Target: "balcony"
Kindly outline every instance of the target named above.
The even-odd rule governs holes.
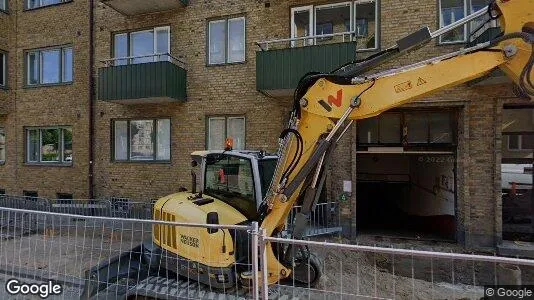
[[[256,53],[256,87],[258,91],[265,92],[273,96],[287,96],[292,94],[302,76],[309,72],[329,72],[349,62],[355,60],[359,41],[354,38],[351,32],[344,32],[335,34],[323,35],[319,37],[311,37],[284,39],[261,42],[256,43],[261,48]],[[288,44],[292,47],[286,48],[275,48],[273,47],[282,43]],[[295,47],[300,44],[305,45],[301,47]]]
[[[101,100],[124,104],[135,104],[177,102],[186,100],[186,71],[183,63],[168,54],[119,58],[102,61],[106,65],[98,70],[98,99]]]
[[[101,2],[109,6],[120,13],[129,16],[160,12],[176,9],[182,7],[187,6],[189,2],[188,0],[101,0]]]

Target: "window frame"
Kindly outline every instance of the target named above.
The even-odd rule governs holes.
[[[247,21],[245,15],[235,15],[233,16],[228,16],[219,18],[209,19],[207,20],[206,29],[206,66],[210,67],[213,66],[218,66],[240,64],[245,64],[247,61]],[[215,22],[224,22],[225,30],[224,44],[225,54],[224,62],[220,63],[211,63],[210,38],[211,37],[210,33],[211,23]],[[236,20],[241,18],[243,21],[243,50],[244,56],[242,61],[229,61],[230,44],[229,23],[230,20]]]
[[[456,147],[458,144],[458,133],[456,128],[458,120],[458,112],[453,109],[436,110],[428,109],[424,109],[420,110],[394,110],[372,118],[378,118],[377,127],[377,142],[373,143],[360,143],[359,132],[357,132],[357,148],[376,147],[402,147],[406,148],[437,147]],[[382,143],[380,140],[380,123],[382,117],[388,114],[400,114],[400,143]],[[451,142],[447,143],[431,143],[431,118],[433,114],[439,114],[441,113],[446,113],[449,117],[449,125],[451,136]],[[426,142],[408,142],[407,137],[404,133],[407,128],[407,115],[416,115],[418,118],[424,116],[426,119]],[[408,137],[409,135],[409,131],[407,131]]]
[[[75,66],[75,56],[72,43],[66,45],[54,46],[50,47],[30,49],[24,51],[24,66],[25,64],[24,73],[25,71],[24,87],[27,88],[44,87],[51,86],[70,85],[74,83],[75,73],[74,64]],[[58,66],[59,75],[58,73],[59,82],[49,83],[42,83],[43,77],[43,57],[42,53],[49,51],[54,51],[59,50],[59,55]],[[34,84],[30,83],[30,75],[31,77],[30,67],[31,65],[29,59],[31,54],[36,54],[38,58],[38,62],[37,64],[38,68],[37,73],[39,77],[38,82]],[[72,77],[70,81],[64,81],[65,75],[65,65],[64,67],[66,49],[70,49],[72,56]]]
[[[247,119],[245,115],[210,115],[206,117],[205,143],[205,150],[209,150],[210,143],[209,145],[210,129],[210,119],[223,119],[225,120],[224,131],[224,137],[225,141],[228,136],[228,120],[231,119],[243,119],[244,123],[244,136],[243,151],[244,149],[245,151],[247,143],[246,145],[247,140],[246,136],[247,128]],[[223,144],[220,149],[224,148]]]
[[[1,126],[0,127],[0,133],[3,133],[4,137],[4,157],[3,161],[0,157],[0,165],[4,165],[7,159],[7,137],[5,127]]]
[[[463,38],[462,40],[448,41],[443,41],[442,39],[443,35],[439,36],[438,39],[438,44],[441,45],[461,44],[467,42],[467,37],[468,27],[466,23],[462,26],[464,27]],[[443,27],[447,25],[442,25],[443,20],[442,15],[442,1],[445,1],[443,0],[438,0],[438,7],[437,11],[438,15],[437,22],[438,20],[438,25],[437,27],[438,29]],[[463,7],[464,17],[467,16],[468,10],[471,6],[471,4],[470,0],[460,0],[463,1]]]
[[[507,136],[507,150],[513,152],[533,152],[534,150],[534,149],[530,148],[523,148],[523,136],[528,135],[534,135],[534,133],[530,134],[514,133],[505,132],[507,133],[503,133],[503,135]],[[510,148],[510,137],[513,136],[518,137],[518,147],[516,148]]]
[[[309,31],[308,36],[316,36],[316,31],[317,9],[328,7],[332,8],[345,6],[348,4],[350,12],[350,31],[354,31],[356,27],[357,6],[361,4],[372,3],[374,4],[375,12],[375,42],[373,48],[366,48],[356,49],[357,52],[375,51],[380,48],[380,27],[381,23],[380,6],[379,0],[353,0],[349,1],[345,1],[334,3],[315,5],[311,5],[295,6],[290,8],[290,26],[291,38],[295,38],[296,33],[295,22],[295,13],[309,11],[309,18],[310,24],[308,29]],[[323,38],[318,38],[306,40],[305,46],[317,45],[317,40],[322,40],[329,39],[329,37]],[[291,41],[291,47],[296,47],[296,41]],[[369,32],[369,26],[367,26],[367,32]],[[356,35],[354,37],[360,37],[362,36]]]
[[[8,65],[8,55],[7,51],[0,49],[0,55],[1,55],[0,59],[1,59],[3,63],[3,67],[0,71],[1,72],[2,72],[4,82],[2,83],[0,83],[0,89],[7,89],[8,87],[8,68],[9,70],[7,63]]]
[[[117,57],[115,52],[115,48],[117,44],[115,38],[119,35],[126,35],[126,49],[127,57],[132,57],[132,42],[131,35],[135,33],[147,32],[151,31],[153,34],[153,62],[164,61],[164,60],[158,58],[158,55],[172,55],[171,38],[171,25],[165,25],[161,26],[149,27],[135,29],[126,31],[119,31],[111,33],[111,38],[110,57],[114,58],[114,65],[125,65],[140,64],[138,63],[133,63],[133,58],[125,59],[126,63],[122,64],[115,64],[121,57]],[[167,41],[167,49],[168,49],[166,53],[161,53],[157,52],[157,31],[163,29],[167,30],[168,34]],[[166,60],[170,60],[170,57],[166,57],[165,61]]]
[[[252,178],[252,192],[253,192],[251,201],[254,205],[257,211],[259,204],[256,200],[258,196],[258,191],[261,195],[262,191],[257,189],[259,188],[257,182],[258,177],[257,171],[258,169],[257,162],[255,162],[251,159],[243,156],[237,155],[228,155],[224,153],[220,155],[220,159],[218,162],[228,158],[237,159],[241,160],[242,159],[246,160],[249,164],[250,169]],[[202,173],[202,185],[203,183],[202,189],[207,191],[207,178],[208,172],[207,167]],[[238,210],[243,214],[245,213],[233,206],[225,200],[221,198],[221,202],[222,201]],[[210,194],[209,190],[206,194]],[[246,198],[245,201],[250,201]],[[252,217],[251,215],[246,217]]]
[[[9,10],[8,4],[8,0],[0,0],[0,3],[3,3],[4,8],[0,8],[0,12],[6,13],[7,14]]]
[[[111,149],[110,157],[112,163],[172,163],[172,119],[169,117],[163,117],[159,118],[133,118],[123,119],[125,118],[112,119],[111,122],[110,151]],[[131,160],[131,121],[148,121],[150,120],[153,124],[153,132],[154,136],[153,147],[154,150],[152,155],[153,159],[149,160]],[[158,141],[157,132],[158,128],[157,125],[159,120],[169,120],[169,159],[161,160],[162,159],[157,159],[158,155]],[[115,127],[116,122],[122,122],[126,122],[127,128],[126,134],[127,142],[126,155],[127,159],[116,159],[115,154],[116,147],[115,142],[115,136],[116,132]]]
[[[28,190],[23,190],[23,197],[27,200],[33,201],[37,201],[39,198],[38,191]]]
[[[39,126],[35,127],[24,127],[25,148],[24,159],[25,164],[30,165],[41,165],[64,166],[73,166],[73,160],[67,161],[65,159],[65,136],[64,132],[69,129],[73,132],[72,126]],[[53,129],[60,130],[60,136],[58,152],[59,152],[59,161],[43,161],[42,144],[42,130],[50,130]],[[38,130],[39,134],[39,157],[37,161],[31,161],[29,152],[30,146],[30,141],[29,132],[34,130]]]
[[[31,0],[25,0],[24,3],[24,11],[29,11],[43,8],[56,6],[68,3],[73,2],[73,0],[59,0],[59,2],[45,5],[42,5],[42,0],[39,0],[40,4],[39,6],[34,7],[30,7],[29,2]]]
[[[469,38],[475,28],[472,28],[473,20],[463,25],[464,29],[463,40],[451,41],[443,41],[442,38],[444,36],[439,36],[437,40],[437,45],[449,45],[462,44],[470,42]],[[464,3],[464,17],[475,12],[473,9],[473,0],[462,0]],[[443,0],[437,0],[437,27],[438,29],[442,28],[442,21],[441,4]],[[489,22],[489,28],[496,27],[499,25],[497,20],[493,20]]]

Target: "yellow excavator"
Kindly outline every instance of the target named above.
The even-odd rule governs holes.
[[[432,33],[427,26],[401,39],[393,46],[360,61],[351,62],[330,73],[308,73],[300,81],[294,93],[294,104],[288,127],[281,133],[278,155],[267,155],[261,152],[213,151],[192,153],[195,163],[201,170],[200,191],[176,193],[159,199],[154,207],[154,219],[159,220],[205,224],[249,224],[254,221],[258,222],[268,236],[276,236],[286,229],[288,216],[298,202],[303,208],[295,217],[289,232],[294,239],[304,238],[308,218],[313,211],[325,180],[325,169],[331,159],[332,150],[354,121],[376,116],[385,111],[416,100],[430,93],[483,77],[498,67],[514,82],[521,97],[534,98],[534,75],[532,71],[534,63],[534,0],[496,0],[485,8]],[[139,279],[161,274],[162,270],[168,273],[178,269],[178,276],[184,276],[215,289],[246,286],[255,274],[238,262],[247,258],[250,245],[237,242],[238,236],[228,230],[176,227],[171,231],[168,226],[154,225],[151,242],[141,245],[120,257],[87,271],[84,297],[89,298],[102,294],[110,283],[118,282],[125,277]],[[442,35],[479,18],[499,21],[502,33],[493,40],[410,65],[373,73],[369,71],[388,61],[421,47]],[[271,285],[289,278],[312,287],[321,276],[322,270],[314,255],[304,248],[295,249],[291,246],[272,245],[266,249],[267,261],[264,279]],[[158,274],[151,267],[155,260],[158,267]],[[135,296],[149,289],[136,289]]]

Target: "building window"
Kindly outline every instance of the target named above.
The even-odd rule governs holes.
[[[7,0],[0,0],[0,11],[6,12],[7,10]]]
[[[114,65],[118,65],[135,64],[170,60],[170,26],[160,27],[147,30],[115,34],[113,44]]]
[[[207,144],[208,150],[223,149],[225,145],[226,138],[231,138],[233,141],[233,149],[240,150],[245,149],[245,117],[241,116],[217,116],[217,117],[208,117]]]
[[[238,17],[236,18],[232,18],[210,21],[208,24],[208,64],[213,65],[229,63],[245,62],[245,17]]]
[[[68,193],[57,193],[56,196],[56,203],[59,204],[70,204],[72,203],[73,195]]]
[[[440,28],[451,24],[458,20],[483,8],[489,4],[490,0],[439,0],[439,20]],[[462,43],[467,41],[466,33],[478,35],[484,32],[486,28],[495,27],[498,25],[496,20],[490,20],[488,15],[484,15],[462,26],[460,26],[445,34],[439,37],[439,42],[444,44],[449,43]]]
[[[390,113],[385,113],[373,118],[365,119],[358,122],[357,131],[358,129],[357,142],[360,145],[381,145],[385,146],[392,145],[450,145],[454,143],[454,135],[453,126],[454,114],[451,112],[394,112]]]
[[[509,137],[508,138],[508,150],[512,150],[519,151],[525,150],[531,152],[534,148],[534,135],[514,134],[509,134],[505,136]]]
[[[37,200],[38,196],[38,192],[36,191],[31,191],[23,190],[23,196],[27,199],[25,200],[30,200],[34,201]]]
[[[170,161],[171,156],[170,129],[171,126],[170,119],[147,119],[143,120],[115,120],[113,123],[113,159],[116,161]]]
[[[292,47],[299,46],[315,45],[326,43],[335,43],[353,41],[357,43],[357,50],[374,49],[378,49],[378,8],[376,0],[361,0],[357,1],[349,1],[338,3],[313,6],[313,5],[291,8],[291,37],[296,38],[309,36],[334,35],[329,37],[296,40],[291,43]]]
[[[366,119],[358,122],[358,142],[364,144],[401,144],[401,113],[385,113],[377,117]]]
[[[4,164],[5,163],[6,155],[6,140],[5,129],[0,127],[0,164]]]
[[[27,76],[27,85],[31,86],[56,84],[73,82],[73,54],[72,47],[68,47],[41,49],[28,51],[26,54]]]
[[[71,164],[73,159],[72,142],[72,127],[46,127],[44,128],[26,128],[26,153],[27,151],[26,160],[27,163],[67,164]]]
[[[0,51],[0,88],[5,88],[7,84],[7,56],[5,52]]]
[[[467,8],[466,0],[439,0],[439,16],[440,28],[451,24],[460,19],[465,17]],[[455,29],[439,37],[441,43],[445,43],[464,42],[465,40],[466,25],[455,28]]]
[[[64,3],[72,1],[73,0],[26,0],[26,9],[33,9],[57,4]]]
[[[6,195],[6,190],[4,189],[0,189],[0,195]]]

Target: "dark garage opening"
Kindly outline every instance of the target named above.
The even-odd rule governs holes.
[[[393,111],[385,113],[376,117],[362,120],[357,122],[357,157],[356,224],[358,233],[419,239],[448,240],[455,240],[456,226],[456,182],[455,156],[457,145],[457,113],[455,109],[443,108],[439,110],[422,110],[416,109]]]
[[[358,154],[357,163],[357,229],[360,234],[370,234],[384,236],[391,236],[418,239],[447,240],[454,240],[456,229],[455,206],[455,189],[454,156],[439,154],[370,154]]]

